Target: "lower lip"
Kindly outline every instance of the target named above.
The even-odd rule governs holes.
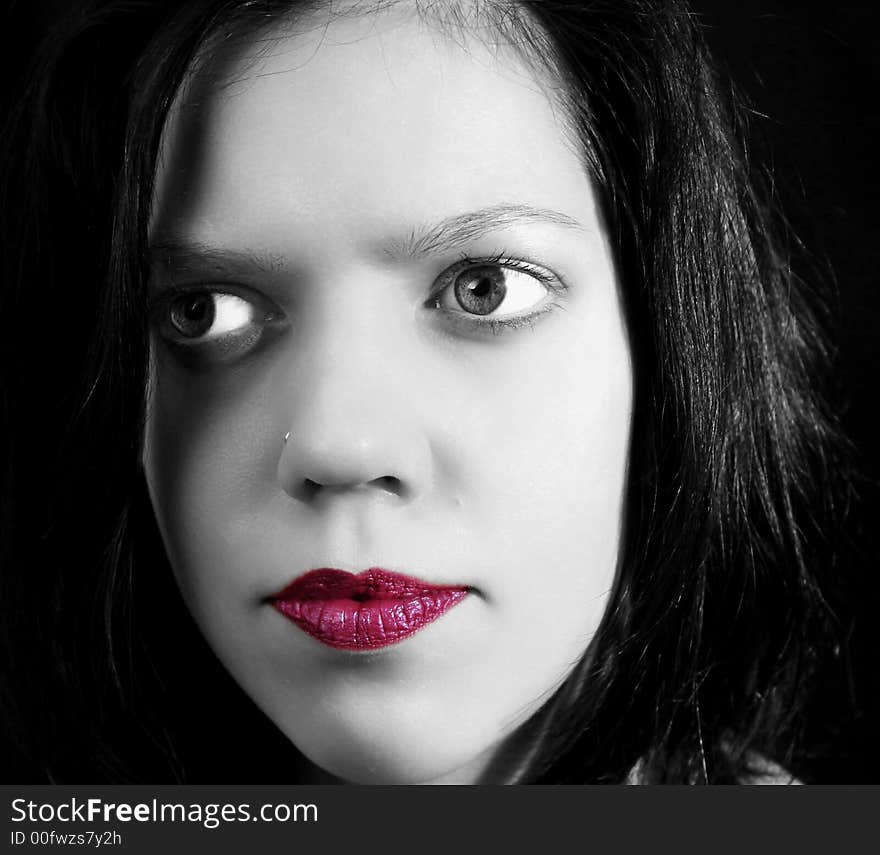
[[[413,635],[443,615],[467,596],[469,588],[462,586],[435,586],[413,578],[375,568],[356,575],[333,569],[313,570],[298,579],[271,600],[274,607],[310,636],[330,647],[346,650],[375,650],[395,644]]]

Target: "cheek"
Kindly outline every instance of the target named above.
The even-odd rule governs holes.
[[[471,399],[462,403],[460,432],[487,439],[461,447],[470,450],[467,469],[478,517],[491,518],[512,536],[506,541],[515,549],[522,545],[546,549],[548,555],[591,555],[578,548],[589,542],[592,548],[604,543],[603,555],[616,549],[623,488],[625,483],[632,410],[632,373],[628,348],[622,328],[616,323],[587,325],[566,318],[546,340],[485,372],[482,384],[471,387]]]
[[[613,314],[603,319],[597,315],[595,324],[581,314],[556,325],[551,336],[535,337],[533,345],[485,365],[479,383],[471,379],[468,397],[457,398],[459,450],[466,457],[467,485],[465,501],[471,522],[471,537],[464,540],[463,550],[479,554],[484,564],[492,634],[488,642],[495,658],[482,679],[499,698],[504,696],[511,708],[534,709],[535,701],[558,683],[586,649],[605,612],[617,568],[632,416],[632,374],[629,351],[623,328]]]
[[[255,512],[263,505],[266,492],[275,489],[275,468],[277,460],[266,453],[273,437],[277,451],[282,443],[272,411],[270,387],[258,372],[235,369],[233,376],[188,378],[172,363],[160,356],[154,363],[145,434],[144,467],[153,507],[168,555],[184,597],[197,620],[211,598],[209,591],[219,588],[226,579],[241,588],[240,570],[225,558],[240,538],[231,524],[249,521],[255,538],[259,536],[259,519]]]

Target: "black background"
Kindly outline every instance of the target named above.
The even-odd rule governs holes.
[[[819,274],[837,290],[839,369],[846,394],[843,421],[857,452],[859,501],[848,525],[851,538],[857,545],[857,555],[842,568],[844,596],[838,610],[849,654],[828,665],[809,716],[816,753],[816,779],[830,783],[876,782],[873,725],[880,702],[876,676],[880,644],[872,628],[879,606],[877,572],[880,551],[880,449],[876,398],[880,392],[877,330],[880,311],[880,183],[877,179],[880,125],[880,51],[877,47],[879,15],[869,3],[806,4],[792,0],[699,0],[691,4],[716,55],[753,107],[752,128],[755,150],[771,163],[785,213],[812,255]],[[2,94],[13,92],[34,46],[56,11],[69,5],[68,0],[44,0],[38,3],[13,0],[2,5]]]

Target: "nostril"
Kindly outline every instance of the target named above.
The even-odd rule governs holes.
[[[399,496],[403,494],[404,489],[402,483],[399,478],[391,476],[383,476],[379,478],[373,479],[370,483],[388,492]]]
[[[299,498],[300,498],[306,501],[312,501],[322,486],[318,483],[311,479],[306,479],[301,486],[300,494]]]
[[[323,484],[307,477],[301,484],[296,497],[307,502],[315,500],[320,493],[338,493],[358,488],[356,484]],[[406,489],[400,479],[393,476],[384,476],[368,481],[365,486],[381,490],[390,494],[403,497]]]

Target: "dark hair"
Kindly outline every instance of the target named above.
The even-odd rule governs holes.
[[[420,10],[450,27],[484,16],[553,83],[600,192],[621,278],[637,377],[625,540],[615,590],[597,636],[569,679],[527,726],[534,748],[520,781],[622,782],[637,764],[639,781],[732,782],[747,780],[764,759],[798,772],[797,725],[818,649],[830,643],[830,617],[816,577],[834,558],[826,532],[840,459],[837,426],[822,391],[831,360],[821,330],[826,319],[820,295],[793,273],[794,242],[759,193],[760,181],[748,162],[739,100],[717,80],[697,23],[679,2],[634,0],[427,4]],[[33,781],[129,781],[209,778],[211,766],[186,743],[200,739],[173,702],[187,680],[175,666],[182,645],[204,675],[204,692],[232,716],[257,716],[199,638],[176,593],[145,494],[140,459],[149,348],[145,299],[147,226],[157,148],[166,114],[187,71],[215,34],[243,36],[291,11],[324,5],[283,0],[202,0],[185,3],[107,0],[83,5],[53,34],[8,130],[3,193],[3,427],[8,447],[3,469],[2,602],[21,605],[5,615],[4,638],[8,674],[2,697],[13,775]],[[264,740],[283,739],[263,724]]]

